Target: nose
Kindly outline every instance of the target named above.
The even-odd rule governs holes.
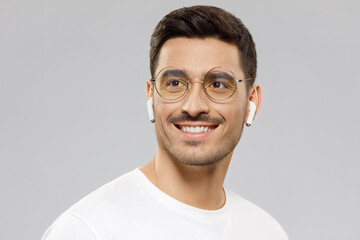
[[[201,81],[192,81],[191,85],[193,86],[187,90],[189,91],[186,94],[184,101],[185,101],[181,110],[184,114],[185,112],[194,117],[202,113],[207,114],[209,113],[208,98],[203,90]]]

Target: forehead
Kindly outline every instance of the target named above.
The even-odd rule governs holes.
[[[193,75],[205,74],[209,69],[221,66],[229,69],[233,71],[235,75],[239,78],[243,76],[240,66],[240,55],[237,46],[214,38],[207,38],[203,39],[179,37],[170,39],[165,42],[162,47],[159,56],[157,68],[155,72],[157,74],[162,69],[170,66],[182,69]]]

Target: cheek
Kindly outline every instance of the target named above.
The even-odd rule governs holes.
[[[225,120],[226,120],[227,124],[234,125],[242,124],[243,123],[244,113],[242,108],[240,105],[237,105],[233,106],[229,106],[225,108],[224,108],[223,112]]]
[[[236,118],[240,124],[243,124],[243,119],[244,121],[247,112],[246,109],[248,102],[247,97],[248,99],[247,93],[245,88],[238,89],[240,90],[235,93],[237,94],[233,96],[234,98],[235,107],[234,105],[233,108],[233,112],[234,118]]]
[[[225,102],[222,104],[214,105],[214,110],[219,114],[225,119],[225,123],[226,125],[230,125],[232,127],[236,127],[243,124],[246,113],[245,111],[246,105],[246,99],[244,100],[239,96],[232,96],[235,98],[231,99],[228,99],[232,101]]]
[[[154,110],[155,114],[158,119],[161,119],[162,122],[166,123],[168,118],[173,115],[177,113],[177,110],[182,109],[175,103],[173,103],[163,102],[162,99],[156,99],[156,102],[154,102]]]

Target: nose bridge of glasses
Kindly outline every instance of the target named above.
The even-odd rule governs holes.
[[[189,91],[191,87],[190,86],[195,83],[198,83],[202,85],[204,81],[205,80],[201,79],[197,78],[198,79],[190,79],[186,80],[188,81],[188,85]]]
[[[204,80],[202,79],[197,78],[195,79],[189,79],[187,80],[188,84],[187,88],[188,92],[187,94],[193,94],[194,90],[195,90],[196,93],[196,90],[192,88],[194,88],[194,84],[197,83],[199,84],[199,89],[198,87],[199,94],[202,94],[203,90],[205,91],[204,87],[203,86]]]

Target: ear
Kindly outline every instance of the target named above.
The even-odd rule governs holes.
[[[153,98],[153,92],[154,88],[153,81],[149,80],[147,80],[146,85],[146,91],[147,99],[151,98],[152,96]]]
[[[249,91],[248,100],[246,111],[246,115],[245,120],[248,118],[249,111],[248,110],[250,105],[249,101],[251,101],[255,103],[256,107],[255,116],[254,114],[254,119],[261,105],[262,101],[262,91],[259,85],[253,85],[250,89]]]

